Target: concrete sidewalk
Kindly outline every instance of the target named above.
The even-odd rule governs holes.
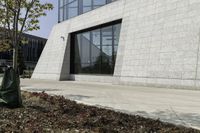
[[[62,95],[69,99],[74,100],[80,103],[104,107],[127,113],[136,114],[146,117],[148,117],[176,124],[180,124],[185,126],[194,127],[200,129],[200,91],[184,90],[171,89],[161,88],[141,87],[127,86],[121,86],[108,84],[88,83],[84,83],[73,81],[64,81],[60,82],[56,81],[38,80],[34,80],[22,79],[21,81],[22,89],[29,91],[44,91],[47,93],[54,95]]]

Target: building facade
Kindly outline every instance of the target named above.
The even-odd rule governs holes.
[[[37,62],[39,59],[43,49],[46,43],[47,39],[31,35],[27,34],[23,34],[23,39],[24,37],[27,42],[27,44],[21,45],[21,51],[20,51],[22,55],[21,55],[24,61],[26,69],[29,70],[34,70],[35,66],[36,66]],[[12,64],[12,58],[13,54],[12,50],[10,51],[4,52],[0,52],[0,62],[2,62],[4,64]]]
[[[109,82],[115,84],[136,85],[174,87],[200,89],[200,61],[199,57],[200,35],[200,0],[175,0],[171,1],[167,0],[59,0],[59,23],[54,26],[48,40],[41,57],[33,74],[32,78],[39,79],[66,80],[91,81],[100,82]]]

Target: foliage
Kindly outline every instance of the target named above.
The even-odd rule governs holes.
[[[45,3],[40,0],[0,0],[0,28],[1,26],[0,33],[0,40],[1,38],[0,45],[0,49],[6,50],[12,48],[15,56],[15,58],[13,59],[15,64],[17,61],[18,52],[16,52],[19,48],[20,41],[22,41],[22,34],[26,32],[40,29],[39,22],[39,18],[43,16],[47,16],[46,11],[51,10],[53,9],[53,5],[49,3]]]
[[[0,52],[4,52],[9,50],[10,48],[11,50],[11,46],[10,43],[11,45],[11,40],[9,39],[7,35],[7,31],[3,28],[0,28]]]

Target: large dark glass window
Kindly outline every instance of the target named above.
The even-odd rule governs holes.
[[[113,25],[88,31],[74,34],[72,34],[71,51],[71,70],[70,70],[72,74],[113,74],[114,70],[115,62],[117,51],[119,39],[121,24],[116,24],[114,25]]]
[[[68,19],[79,15],[92,10],[102,6],[106,4],[110,3],[114,1],[117,1],[115,0],[59,0],[59,12],[58,10],[59,15],[57,16],[59,16],[58,21],[60,22]]]

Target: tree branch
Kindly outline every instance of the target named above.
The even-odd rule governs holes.
[[[8,35],[10,39],[12,37],[10,25],[9,18],[9,10],[6,6],[6,18],[5,19],[7,26],[8,30],[7,28],[8,32]],[[9,44],[11,45],[12,48],[13,46],[13,44]]]
[[[29,12],[35,1],[36,0],[32,0],[30,4],[31,5],[27,7],[26,11],[25,16],[22,23],[21,28],[19,32],[19,38],[21,38],[22,33],[27,19],[28,17]]]
[[[16,0],[18,1],[17,5],[18,3],[17,7],[18,6],[16,17],[17,22],[16,23],[16,30],[15,30],[17,37],[17,42],[15,43],[18,43],[20,38],[19,37],[18,32],[18,28],[19,20],[21,9],[21,0]]]

